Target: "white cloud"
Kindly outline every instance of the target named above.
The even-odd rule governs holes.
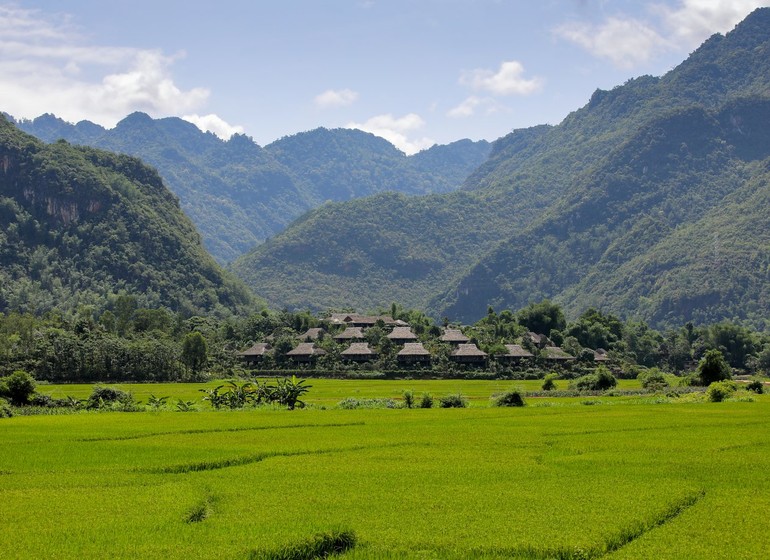
[[[608,59],[617,67],[627,69],[646,62],[658,53],[671,47],[671,43],[665,39],[652,27],[646,23],[633,18],[627,18],[609,17],[601,25],[591,25],[584,23],[572,23],[559,26],[554,30],[555,34],[574,43],[583,48],[596,57]]]
[[[642,19],[620,14],[608,17],[598,24],[579,22],[567,23],[553,29],[556,35],[581,47],[596,57],[609,60],[617,67],[627,69],[643,64],[665,51],[690,49],[698,45],[714,33],[729,31],[755,8],[770,5],[770,0],[678,0],[673,7],[656,2],[646,3],[649,17]]]
[[[653,11],[661,15],[667,28],[687,47],[693,47],[698,45],[711,35],[718,32],[724,33],[729,31],[752,11],[758,7],[770,6],[770,2],[759,0],[683,0],[678,3],[678,7],[673,9],[667,6],[659,4],[653,4]]]
[[[314,103],[320,108],[330,108],[346,106],[350,105],[358,99],[358,92],[349,89],[333,90],[330,89],[325,91],[314,98]]]
[[[434,140],[425,137],[419,138],[410,138],[411,134],[424,127],[425,121],[418,115],[413,112],[402,117],[397,118],[389,114],[375,116],[362,123],[349,123],[345,128],[353,128],[369,132],[386,139],[402,151],[409,155],[430,147],[435,144]]]
[[[157,50],[151,50],[84,44],[84,39],[69,23],[66,17],[52,18],[37,10],[30,10],[11,5],[0,7],[0,104],[6,112],[18,117],[32,118],[49,111],[68,121],[90,120],[109,127],[131,112],[139,110],[157,117],[195,111],[203,106],[209,97],[209,91],[201,87],[183,91],[175,84],[171,71],[172,64],[182,55],[168,56]]]
[[[194,124],[200,129],[204,131],[211,132],[220,138],[227,140],[234,134],[241,134],[245,132],[242,126],[232,125],[228,123],[217,115],[213,114],[203,115],[192,114],[181,117],[185,120]]]
[[[501,64],[497,72],[485,69],[479,69],[463,73],[460,79],[460,83],[478,91],[486,91],[495,95],[505,96],[510,95],[528,95],[541,89],[544,81],[538,77],[527,79],[523,78],[524,68],[519,61],[506,61]]]
[[[508,110],[493,98],[489,97],[480,97],[471,95],[458,105],[447,112],[447,116],[454,118],[464,118],[474,116],[479,110],[483,110],[484,114],[489,115]]]

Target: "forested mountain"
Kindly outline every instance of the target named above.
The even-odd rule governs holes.
[[[340,306],[343,293],[331,298],[333,286],[344,286],[352,306],[388,305],[387,295],[430,310],[433,315],[472,321],[486,312],[488,305],[516,309],[545,297],[553,298],[574,314],[590,306],[661,325],[726,318],[750,321],[760,326],[767,306],[768,227],[758,204],[767,194],[770,110],[770,9],[758,9],[726,36],[714,35],[679,66],[660,78],[644,75],[610,91],[597,90],[586,105],[557,125],[516,131],[494,143],[490,158],[467,179],[462,193],[413,199],[397,210],[384,199],[331,206],[313,214],[235,264],[235,271],[252,283],[272,278],[264,293],[274,305]],[[422,255],[423,281],[417,283],[387,263],[397,262],[404,247],[389,240],[419,240],[428,228],[410,217],[419,206],[426,215],[442,216],[440,231],[429,229],[435,239]],[[343,266],[324,267],[323,262],[343,263],[350,259],[365,263],[354,276]],[[403,218],[382,223],[377,217],[399,212]],[[312,245],[297,246],[297,240],[313,235]]]
[[[181,211],[178,200],[164,185],[156,171],[134,158],[85,147],[75,147],[64,141],[46,144],[21,131],[0,114],[0,295],[0,312],[11,310],[40,314],[49,311],[71,312],[86,304],[103,308],[120,295],[134,296],[134,302],[145,307],[165,307],[183,314],[210,313],[224,315],[255,308],[255,302],[246,287],[223,271],[203,248],[193,224]]]
[[[183,208],[201,232],[205,247],[222,263],[228,262],[285,228],[291,221],[327,200],[340,201],[390,190],[410,194],[445,192],[458,188],[472,171],[485,160],[491,148],[488,142],[460,141],[447,146],[438,146],[409,157],[382,138],[357,130],[322,128],[280,139],[263,149],[246,136],[236,135],[224,142],[212,134],[201,132],[195,125],[178,118],[153,119],[142,113],[134,113],[109,130],[86,121],[72,125],[50,114],[17,123],[20,128],[48,142],[59,139],[136,156],[156,167],[170,189],[179,196]]]

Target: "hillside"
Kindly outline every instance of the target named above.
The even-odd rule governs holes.
[[[680,65],[662,77],[642,76],[610,91],[597,90],[586,105],[557,125],[516,131],[494,143],[489,159],[465,181],[466,206],[456,204],[458,193],[409,201],[431,215],[443,215],[448,226],[432,243],[436,263],[422,283],[414,283],[406,274],[375,264],[397,261],[399,248],[388,249],[387,239],[414,237],[420,231],[407,214],[362,236],[345,237],[343,228],[314,230],[316,249],[288,250],[296,237],[311,234],[312,221],[302,221],[237,262],[236,272],[248,280],[271,278],[278,289],[266,295],[273,304],[286,305],[299,301],[313,308],[328,304],[316,286],[288,281],[281,285],[280,278],[317,277],[326,252],[344,239],[345,250],[331,252],[338,263],[350,255],[368,255],[372,264],[351,280],[342,269],[324,271],[325,284],[347,286],[351,305],[381,306],[403,294],[404,300],[429,309],[433,315],[473,321],[485,313],[488,305],[516,309],[546,296],[558,300],[574,315],[591,304],[626,317],[641,317],[660,326],[695,320],[739,319],[756,322],[763,296],[761,274],[748,274],[762,260],[764,232],[748,226],[736,197],[753,184],[754,196],[761,197],[767,145],[767,100],[770,88],[770,9],[758,9],[726,36],[714,35]],[[719,287],[704,297],[703,266],[678,257],[700,228],[718,223],[726,230],[706,230],[709,238],[755,240],[756,250],[732,252],[730,267],[723,267],[713,282]],[[376,222],[376,212],[361,212],[361,206],[341,205],[327,209],[326,223],[344,224],[351,231]],[[643,265],[648,262],[676,263],[676,287],[657,283],[662,271]],[[394,210],[384,201],[375,203],[380,214],[388,215]],[[457,245],[471,251],[458,256],[451,249]],[[377,259],[372,259],[373,247],[384,247]],[[746,292],[729,286],[755,286]]]
[[[419,194],[450,191],[460,187],[465,178],[486,158],[491,148],[488,142],[459,141],[448,146],[438,146],[409,157],[381,138],[361,131],[344,129],[329,130],[321,128],[283,138],[263,148],[244,135],[236,135],[226,142],[179,118],[153,119],[142,113],[133,113],[109,130],[86,121],[72,125],[50,114],[16,124],[22,129],[49,143],[63,138],[70,142],[133,155],[156,167],[167,185],[180,199],[182,207],[200,231],[205,246],[220,263],[230,262],[264,240],[278,233],[305,212],[326,201],[341,201],[386,191]]]
[[[226,314],[254,308],[254,299],[243,285],[223,271],[201,246],[200,237],[193,225],[180,209],[177,198],[164,186],[156,171],[133,158],[90,148],[75,147],[63,141],[46,144],[20,131],[4,117],[0,116],[0,241],[0,312],[13,310],[43,313],[51,310],[72,311],[83,305],[104,306],[110,297],[122,293],[136,296],[138,304],[148,307],[164,306],[184,314],[203,313]]]

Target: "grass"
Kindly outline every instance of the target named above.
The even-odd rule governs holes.
[[[559,405],[518,408],[489,408],[489,395],[512,387],[467,381],[426,389],[437,395],[460,392],[478,405],[465,409],[266,410],[183,414],[173,412],[20,417],[0,420],[0,547],[4,558],[258,558],[300,550],[321,558],[327,549],[345,559],[414,558],[764,558],[770,546],[770,536],[763,528],[770,501],[764,487],[770,465],[766,434],[770,428],[770,396],[758,396],[755,402],[687,402],[663,404],[608,399],[614,406]],[[360,398],[398,398],[406,387],[420,394],[428,382],[377,382],[382,388],[362,384]],[[352,547],[313,549],[319,542],[332,543],[339,534],[355,535]],[[337,399],[337,385],[316,387],[319,398]],[[153,386],[146,386],[155,395],[173,394]]]

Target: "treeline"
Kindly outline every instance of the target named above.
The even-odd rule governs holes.
[[[388,329],[382,322],[365,330],[366,342],[379,353],[376,361],[362,364],[347,362],[340,355],[347,345],[336,342],[332,336],[345,327],[329,325],[324,316],[309,313],[265,310],[250,315],[220,318],[175,314],[166,309],[140,308],[134,296],[124,294],[110,301],[104,309],[85,306],[68,316],[51,313],[39,317],[18,313],[0,314],[0,377],[18,370],[30,372],[36,379],[55,382],[188,381],[231,377],[246,373],[238,352],[267,339],[273,348],[255,373],[312,368],[315,375],[355,372],[362,374],[399,370],[396,355],[400,347],[387,338]],[[594,349],[606,350],[611,369],[618,376],[634,377],[648,367],[679,374],[692,371],[709,350],[718,350],[735,373],[766,374],[770,369],[770,334],[728,322],[696,326],[691,323],[660,333],[642,322],[627,321],[591,308],[574,321],[567,321],[560,306],[545,299],[518,311],[489,309],[485,317],[472,325],[459,327],[471,341],[492,357],[504,351],[504,344],[520,344],[536,356],[520,365],[506,365],[492,358],[483,368],[453,363],[450,359],[451,347],[439,340],[443,326],[452,326],[448,320],[438,323],[420,311],[401,308],[397,304],[373,312],[407,322],[432,357],[428,373],[438,377],[463,372],[494,377],[542,377],[555,367],[525,333],[532,332],[547,336],[551,343],[576,357],[573,376],[594,368]],[[297,366],[286,354],[301,342],[300,337],[307,329],[325,325],[325,335],[315,343],[327,352],[310,366]]]

